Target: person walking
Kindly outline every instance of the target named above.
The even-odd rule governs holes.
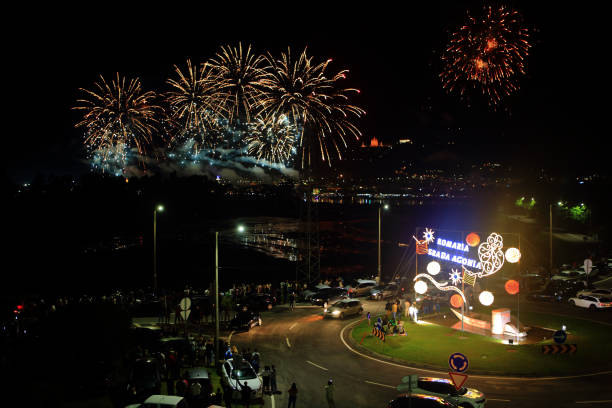
[[[334,388],[333,380],[329,378],[327,385],[325,386],[326,398],[328,405],[329,408],[335,408],[334,395]]]
[[[293,383],[288,391],[289,398],[288,407],[289,408],[293,407],[294,408],[296,407],[296,402],[298,390],[296,384],[297,383]]]

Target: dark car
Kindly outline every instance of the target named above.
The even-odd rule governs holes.
[[[193,345],[189,340],[184,337],[166,337],[158,340],[154,349],[154,351],[158,351],[164,353],[167,357],[172,349],[177,354],[180,359],[184,356],[189,362],[193,361],[195,355],[195,351]]]
[[[348,292],[345,288],[335,287],[333,288],[323,289],[319,291],[319,292],[312,296],[311,303],[315,305],[323,306],[332,304],[339,300],[343,299],[348,298]]]
[[[527,295],[527,300],[537,301],[560,302],[564,301],[576,295],[578,291],[585,289],[585,282],[580,280],[566,281],[554,280],[556,281],[549,281],[545,288],[541,290],[532,292]]]
[[[154,358],[147,358],[145,359],[139,359],[134,362],[131,367],[128,379],[128,388],[129,392],[134,394],[136,400],[143,400],[149,396],[155,394],[160,394],[161,390],[161,368],[159,362]]]
[[[254,311],[264,311],[272,309],[276,303],[276,298],[270,295],[266,294],[254,294],[248,296],[241,301],[238,305],[238,310],[242,310],[246,307],[247,310]]]
[[[236,330],[244,330],[249,331],[252,327],[257,326],[261,326],[262,322],[260,314],[249,310],[238,312],[234,318],[230,322],[230,328]]]
[[[211,399],[211,396],[213,392],[213,387],[209,375],[208,370],[204,367],[194,367],[185,372],[185,377],[190,387],[192,383],[197,382],[201,385],[201,395],[197,398],[191,397],[192,400],[190,405],[197,406],[207,406]]]
[[[413,394],[403,394],[388,403],[388,408],[456,408],[457,406],[448,401],[447,401],[442,398],[429,395],[419,394],[411,393]]]

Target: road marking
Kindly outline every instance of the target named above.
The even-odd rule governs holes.
[[[601,403],[608,403],[612,402],[612,400],[603,400],[599,401],[576,401],[577,404],[584,404]]]
[[[504,399],[487,398],[485,399],[488,401],[494,401],[505,402],[509,402],[512,400]]]
[[[349,327],[357,324],[361,322],[360,320],[346,324],[340,332],[340,338],[345,347],[354,353],[368,359],[381,363],[409,370],[426,373],[434,373],[440,375],[448,375],[448,371],[439,371],[410,366],[391,362],[372,357],[362,353],[352,348],[344,339],[344,331]],[[470,375],[470,378],[491,379],[505,380],[538,381],[560,380],[567,379],[582,378],[589,377],[612,374],[612,370],[571,376],[549,377],[520,377],[500,376],[478,375]]]
[[[314,366],[324,370],[327,371],[328,371],[328,369],[314,363],[308,360],[306,360],[306,362]]]
[[[289,330],[291,330],[299,323],[295,322],[294,324],[289,327]]]
[[[273,394],[270,395],[271,399],[271,408],[275,408],[275,399]]]
[[[291,348],[291,345],[289,340],[287,336],[286,338],[286,342],[289,348]]]
[[[228,343],[231,344],[231,338],[235,331],[231,331],[228,337]]]
[[[364,381],[367,383],[376,385],[393,389],[395,389],[397,388],[389,385],[379,383],[366,380]]]

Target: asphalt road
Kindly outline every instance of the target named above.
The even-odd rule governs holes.
[[[337,407],[386,407],[386,403],[398,394],[395,388],[404,376],[414,374],[448,377],[447,373],[424,370],[418,370],[397,364],[377,360],[351,351],[341,339],[340,335],[343,328],[361,317],[343,320],[323,319],[321,308],[296,308],[293,312],[282,306],[278,306],[274,310],[263,314],[263,327],[257,327],[246,333],[233,333],[231,341],[240,348],[258,349],[262,357],[262,366],[274,364],[277,370],[277,382],[282,394],[266,398],[266,406],[286,406],[288,399],[287,392],[292,382],[296,383],[298,390],[297,407],[327,407],[324,387],[329,379],[333,378],[336,388],[335,402]],[[488,407],[601,407],[612,406],[612,373],[564,379],[534,379],[481,376],[470,376],[465,386],[479,389],[485,393]],[[610,313],[595,314],[561,305],[529,303],[529,310],[591,318],[610,323]],[[365,311],[383,308],[382,302],[365,302]],[[348,336],[348,329],[343,333]]]

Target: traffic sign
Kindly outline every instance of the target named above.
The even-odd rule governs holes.
[[[466,356],[461,353],[453,353],[449,358],[449,366],[451,370],[461,373],[466,371],[468,367],[468,360]]]
[[[186,322],[190,314],[190,309],[186,309],[188,310],[181,310],[180,314],[183,320]]]
[[[562,344],[560,345],[543,345],[541,349],[543,354],[574,354],[577,350],[577,344]]]
[[[567,334],[566,332],[562,330],[559,330],[554,333],[553,338],[556,343],[560,344],[565,342],[567,338]]]
[[[453,384],[456,389],[456,390],[460,390],[466,381],[469,375],[452,372],[449,372],[449,375]]]
[[[185,298],[182,298],[179,304],[182,311],[183,310],[190,310],[191,305],[191,301],[190,298],[187,297],[183,297]]]

